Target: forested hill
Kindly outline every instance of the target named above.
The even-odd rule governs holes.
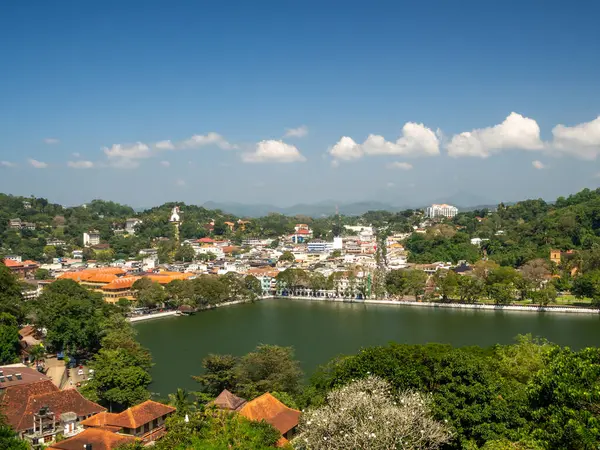
[[[110,244],[112,250],[109,256],[125,258],[135,256],[140,249],[150,247],[157,237],[172,238],[173,229],[168,222],[173,206],[180,206],[182,221],[180,235],[181,239],[200,238],[208,235],[225,236],[239,243],[245,237],[275,237],[292,232],[296,223],[308,223],[314,232],[314,238],[328,239],[341,233],[344,224],[374,225],[383,233],[412,232],[416,226],[429,225],[424,233],[413,233],[404,243],[410,252],[409,259],[414,262],[452,261],[467,260],[473,262],[485,254],[503,265],[520,266],[526,261],[539,257],[548,257],[550,248],[592,250],[600,245],[600,190],[584,190],[566,198],[561,196],[553,204],[540,200],[526,200],[509,206],[501,204],[493,211],[485,209],[460,213],[454,219],[425,224],[422,210],[407,210],[398,212],[382,211],[370,211],[358,217],[336,216],[316,219],[305,216],[289,216],[274,214],[252,219],[242,225],[237,224],[239,217],[217,210],[181,203],[169,203],[137,213],[131,207],[108,201],[94,200],[84,206],[64,207],[42,198],[31,198],[0,194],[0,253],[14,253],[30,259],[42,261],[82,246],[82,234],[92,229],[99,230],[103,242]],[[124,236],[114,231],[123,229],[127,218],[137,218],[143,221],[137,227],[135,236]],[[48,248],[47,240],[53,238],[64,240],[67,245],[63,248]],[[9,228],[9,220],[17,218],[33,226],[24,226],[20,229]],[[471,238],[482,238],[481,247],[471,244]],[[228,221],[236,223],[232,232],[224,223]]]

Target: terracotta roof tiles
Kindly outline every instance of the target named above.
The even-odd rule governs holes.
[[[105,425],[118,426],[125,428],[137,428],[162,416],[177,411],[173,407],[149,400],[132,407],[110,418],[110,422]]]
[[[118,447],[136,440],[133,436],[120,435],[108,430],[97,428],[88,428],[75,436],[65,440],[52,444],[48,450],[81,450],[85,444],[91,444],[93,449],[94,450],[112,450],[118,448]]]
[[[264,420],[280,431],[283,435],[297,426],[301,413],[300,411],[289,408],[269,393],[265,393],[259,397],[247,403],[238,412],[249,420],[258,421]]]
[[[74,412],[79,417],[102,412],[105,408],[84,398],[76,389],[69,389],[68,390],[56,391],[35,395],[30,395],[26,401],[26,407],[21,416],[17,425],[12,427],[18,431],[26,430],[32,427],[33,419],[33,415],[39,411],[42,407],[46,406],[58,417],[62,414],[68,412]]]
[[[49,378],[45,380],[26,384],[17,385],[6,388],[0,404],[2,412],[6,417],[7,422],[15,429],[18,429],[19,425],[28,405],[28,399],[32,396],[50,393],[58,391],[58,389]]]

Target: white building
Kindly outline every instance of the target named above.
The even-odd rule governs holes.
[[[475,245],[480,247],[483,242],[488,241],[490,240],[488,239],[484,239],[477,237],[473,238],[472,237],[470,241],[472,245]]]
[[[432,218],[439,217],[443,217],[452,218],[458,214],[458,210],[455,206],[444,204],[433,204],[428,208],[426,213],[428,217]]]
[[[135,234],[135,227],[142,222],[140,219],[134,218],[130,218],[126,220],[125,225],[125,230],[128,234],[133,235]]]
[[[91,230],[87,233],[83,233],[83,246],[88,247],[100,244],[100,235],[99,231],[95,230]]]
[[[312,240],[314,241],[310,241],[307,245],[307,248],[308,252],[312,253],[316,253],[329,252],[333,249],[333,244],[332,242],[328,242],[321,240]]]

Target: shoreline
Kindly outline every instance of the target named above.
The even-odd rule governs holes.
[[[364,304],[417,307],[463,309],[494,311],[505,311],[522,312],[545,313],[582,314],[600,315],[600,310],[588,308],[549,306],[542,307],[538,306],[512,305],[467,304],[457,303],[449,303],[427,302],[383,300],[364,300],[352,299],[330,298],[308,297],[287,296],[283,297],[262,297],[265,298],[288,298],[296,300],[322,301],[329,302],[352,303]]]
[[[600,315],[600,310],[588,308],[551,306],[542,307],[518,305],[463,304],[459,303],[447,303],[427,302],[384,300],[366,300],[335,298],[288,296],[264,296],[254,300],[257,301],[271,299],[288,299],[310,301],[330,302],[363,304],[368,305],[382,305],[408,307],[442,308],[452,309],[519,312],[546,313],[577,314]],[[132,317],[127,318],[130,323],[134,323],[168,317],[175,317],[179,316],[178,311],[166,311],[158,313]],[[254,303],[250,300],[237,300],[214,305],[198,310],[197,313],[213,309],[247,303]]]
[[[130,323],[134,323],[168,317],[177,317],[183,315],[176,310],[174,311],[167,311],[156,313],[137,316],[126,318]],[[217,308],[252,302],[251,300],[234,300],[236,301],[225,302],[220,304],[214,305],[200,309],[195,312],[200,312]]]

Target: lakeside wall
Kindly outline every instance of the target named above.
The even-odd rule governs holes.
[[[178,311],[165,311],[161,312],[143,315],[131,317],[130,316],[127,320],[132,323],[162,318],[166,317],[179,316]],[[200,312],[206,310],[214,309],[222,307],[252,302],[248,300],[237,300],[235,301],[225,302],[221,304],[214,305],[198,310]]]
[[[478,304],[445,303],[429,302],[404,301],[382,300],[363,300],[353,299],[331,298],[307,297],[286,296],[276,298],[288,298],[302,300],[350,303],[371,304],[401,306],[439,308],[464,309],[486,310],[497,311],[508,311],[533,312],[538,313],[542,312],[555,313],[571,313],[600,315],[600,310],[588,308],[568,307],[556,307],[554,306],[544,307],[517,305],[500,305]]]
[[[499,305],[446,303],[384,300],[366,300],[335,298],[309,297],[289,296],[282,297],[276,296],[265,296],[258,299],[289,299],[311,301],[317,301],[364,304],[417,307],[461,309],[465,309],[491,311],[511,311],[541,313],[558,313],[600,315],[600,310],[588,308],[568,307],[542,307],[518,305]],[[163,312],[132,317],[128,318],[129,322],[133,323],[167,317],[178,316],[178,311],[167,311]],[[252,302],[248,300],[237,300],[215,305],[201,309],[197,312],[223,307]]]

